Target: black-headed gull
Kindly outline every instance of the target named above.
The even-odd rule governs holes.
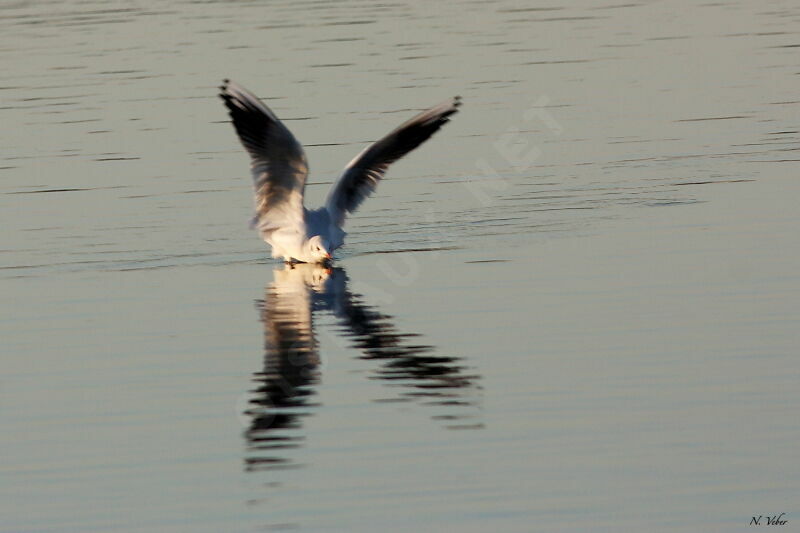
[[[258,229],[264,241],[272,246],[272,257],[283,257],[286,262],[324,263],[332,258],[331,253],[342,245],[346,234],[343,228],[346,215],[355,211],[365,198],[373,192],[390,164],[398,160],[427,140],[446,123],[460,105],[460,97],[454,97],[415,116],[364,150],[349,163],[330,191],[324,207],[314,210],[307,210],[303,204],[305,182],[308,174],[307,160],[302,146],[268,107],[255,96],[239,85],[229,80],[224,80],[220,95],[229,111],[233,124],[241,142],[251,157],[251,169],[255,192],[255,215],[251,225]]]

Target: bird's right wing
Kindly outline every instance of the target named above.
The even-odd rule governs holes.
[[[349,163],[329,194],[326,203],[326,207],[334,223],[341,227],[347,214],[355,211],[362,201],[374,191],[379,180],[383,177],[389,166],[423,143],[449,121],[449,117],[456,113],[461,103],[460,97],[454,97],[415,116],[367,148]]]
[[[292,226],[301,227],[303,223],[303,197],[308,168],[306,158],[301,145],[268,107],[249,91],[229,80],[225,80],[220,89],[220,96],[224,101],[241,142],[251,157],[251,170],[254,183],[256,216],[253,222],[263,232]]]

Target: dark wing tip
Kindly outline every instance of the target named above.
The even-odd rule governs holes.
[[[220,91],[218,95],[221,99],[225,100],[227,103],[232,97],[228,90],[228,86],[230,83],[230,79],[227,78],[223,80],[223,84],[218,87],[219,91]]]
[[[462,97],[457,95],[451,98],[449,107],[446,107],[444,111],[442,111],[440,115],[440,119],[445,120],[450,116],[458,112],[460,107],[462,104]]]
[[[449,117],[454,114],[458,112],[461,105],[462,105],[462,101],[460,96],[456,96],[452,98],[449,107],[439,114],[438,119],[443,124],[449,121]]]

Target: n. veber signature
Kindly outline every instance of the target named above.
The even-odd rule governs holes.
[[[781,513],[776,515],[770,516],[758,515],[760,516],[753,516],[751,520],[749,525],[785,525],[789,522],[785,517],[786,513]]]

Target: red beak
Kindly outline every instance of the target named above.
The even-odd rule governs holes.
[[[330,260],[332,259],[332,255],[330,253],[326,252],[326,259]]]

